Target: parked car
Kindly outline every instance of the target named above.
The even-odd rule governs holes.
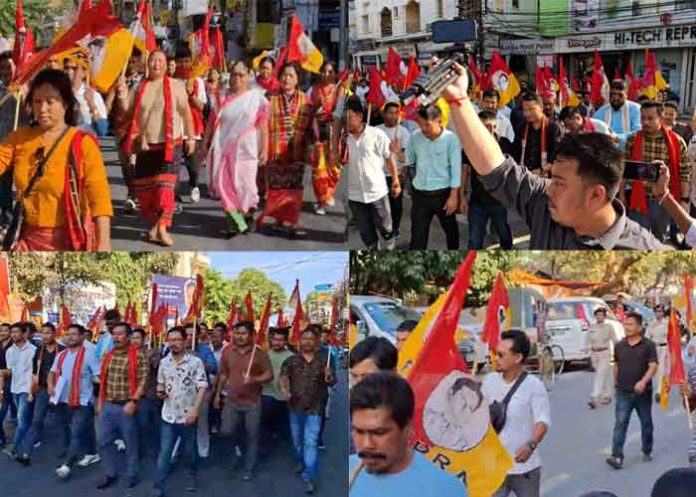
[[[350,310],[351,322],[355,324],[361,339],[370,336],[378,336],[385,337],[393,343],[396,343],[396,329],[403,321],[410,320],[420,321],[421,315],[414,309],[403,306],[400,300],[376,296],[350,295]]]
[[[612,328],[617,341],[625,337],[623,328],[604,301],[598,298],[592,297],[578,296],[572,297],[549,299],[546,329],[553,343],[560,346],[563,350],[566,361],[580,361],[590,365],[589,328],[596,323],[594,312],[599,308],[605,309],[607,313],[607,322]]]

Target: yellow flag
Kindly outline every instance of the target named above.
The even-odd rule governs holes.
[[[450,113],[451,112],[450,107],[446,100],[442,97],[435,101],[435,105],[440,109],[442,116],[441,122],[442,126],[446,128],[448,126]]]
[[[103,93],[107,93],[117,80],[123,71],[133,51],[134,39],[130,32],[126,29],[121,29],[109,37],[104,44],[99,46],[91,45],[90,50],[91,65],[90,65],[92,84],[97,90]]]
[[[252,60],[252,70],[257,71],[260,65],[262,60],[271,53],[267,50],[263,50],[262,53],[253,59]]]
[[[438,446],[425,447],[418,444],[413,448],[436,465],[461,479],[466,476],[468,495],[472,497],[490,497],[503,483],[508,471],[514,466],[512,459],[490,425],[480,443],[468,451],[457,451]],[[428,310],[408,338],[399,354],[399,359],[397,370],[400,375],[406,377],[415,363],[422,348],[445,302],[448,292],[444,292]]]

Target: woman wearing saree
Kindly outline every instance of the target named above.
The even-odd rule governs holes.
[[[230,94],[223,103],[219,113],[215,116],[209,139],[207,162],[210,167],[210,180],[209,189],[214,198],[219,198],[227,217],[229,229],[222,234],[229,238],[238,233],[245,233],[249,231],[249,224],[253,211],[257,207],[259,198],[256,180],[259,163],[265,163],[267,159],[268,135],[267,123],[269,110],[269,105],[261,90],[249,88],[249,70],[243,62],[237,62],[232,68],[230,76]]]
[[[75,100],[70,79],[61,71],[48,69],[40,72],[33,81],[26,97],[38,126],[21,128],[11,134],[0,146],[0,175],[11,169],[18,200],[24,207],[24,220],[17,243],[8,248],[19,251],[110,251],[110,224],[113,213],[106,171],[98,143],[94,137],[76,129]]]
[[[300,71],[295,63],[286,63],[280,71],[280,89],[267,95],[270,104],[269,125],[269,158],[265,173],[268,182],[264,210],[258,221],[258,227],[262,229],[265,217],[275,218],[275,228],[292,236],[298,236],[302,234],[298,229],[299,218],[303,199],[303,179],[309,144],[313,142],[310,135],[312,114],[311,105],[308,98],[298,87]]]

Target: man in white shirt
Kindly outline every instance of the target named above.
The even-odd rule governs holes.
[[[384,123],[375,127],[384,132],[391,141],[393,147],[396,151],[392,155],[397,164],[397,170],[399,174],[398,180],[402,183],[405,163],[405,156],[404,152],[408,143],[410,132],[403,126],[399,125],[399,113],[400,107],[398,103],[390,102],[384,106],[382,113],[384,118]],[[400,225],[403,212],[403,194],[397,197],[389,196],[389,198],[394,236],[397,240],[400,235]],[[384,170],[388,188],[391,189],[393,182],[392,173],[385,160]]]
[[[500,94],[494,89],[489,89],[483,92],[480,106],[482,110],[487,110],[496,113],[497,123],[497,135],[507,138],[510,142],[514,142],[515,136],[514,130],[509,118],[507,118],[499,107]]]
[[[658,385],[661,385],[663,374],[664,376],[664,368],[667,346],[668,320],[663,306],[659,305],[654,308],[655,319],[649,322],[646,331],[646,338],[648,338],[654,343],[657,350],[658,366],[656,376]],[[659,392],[655,397],[659,402]]]
[[[497,371],[488,375],[484,381],[482,390],[488,402],[501,402],[519,379],[519,385],[509,401],[506,414],[506,422],[499,434],[500,440],[514,460],[516,465],[509,471],[503,484],[493,497],[508,497],[512,492],[517,497],[540,497],[541,458],[536,448],[544,438],[551,424],[550,404],[547,392],[539,379],[526,373],[524,365],[531,348],[529,339],[522,330],[511,330],[501,334],[501,339],[497,349]]]
[[[361,239],[368,249],[376,249],[379,241],[377,231],[381,234],[386,249],[394,249],[394,237],[390,206],[388,196],[390,192],[383,169],[386,162],[394,178],[391,187],[391,194],[396,197],[402,194],[396,164],[392,154],[397,150],[382,131],[364,123],[364,107],[358,97],[351,97],[346,101],[348,134],[349,160],[348,170],[349,180],[349,206],[357,224]]]
[[[64,72],[71,78],[73,89],[78,106],[78,115],[79,127],[84,131],[95,134],[99,137],[107,136],[108,128],[108,114],[106,106],[101,94],[86,84],[89,68],[88,61],[79,54],[75,56],[67,57],[64,62]]]
[[[25,323],[14,323],[11,328],[11,337],[14,344],[6,351],[6,365],[7,369],[5,376],[10,376],[10,386],[9,391],[17,408],[17,426],[14,438],[13,444],[2,451],[11,457],[16,458],[16,448],[20,446],[30,427],[31,410],[33,409],[33,396],[32,392],[33,376],[33,361],[37,348],[28,340],[29,330]]]

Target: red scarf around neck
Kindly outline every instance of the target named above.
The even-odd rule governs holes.
[[[134,398],[137,388],[138,355],[138,349],[133,346],[129,346],[128,351],[128,371],[130,394],[130,398]],[[99,405],[102,406],[106,398],[108,367],[111,360],[117,349],[112,349],[104,358],[101,368],[100,377],[101,386],[99,394]]]
[[[679,141],[677,135],[663,126],[661,129],[667,143],[668,153],[668,166],[670,170],[670,190],[672,195],[676,198],[680,198],[680,183],[679,178],[680,160],[681,156],[679,146]],[[629,209],[644,214],[648,214],[645,185],[643,181],[633,181]],[[643,131],[638,131],[633,145],[631,151],[630,160],[635,161],[641,161],[643,152]]]
[[[587,133],[595,133],[596,131],[596,127],[592,121],[593,120],[589,117],[585,117],[584,120],[584,131]]]
[[[267,91],[275,91],[280,89],[280,84],[278,80],[273,76],[269,78],[265,79],[258,75],[256,82],[263,88]]]
[[[68,406],[73,407],[80,407],[81,376],[81,372],[83,367],[85,354],[85,346],[80,346],[76,356],[72,371],[70,386]],[[58,357],[57,370],[57,378],[62,377],[62,370],[64,362],[70,350],[65,349]]]
[[[163,79],[163,86],[165,117],[165,154],[164,161],[169,163],[173,162],[174,149],[173,128],[173,117],[171,79],[165,75]],[[142,98],[150,80],[144,80],[141,84],[135,96],[133,117],[129,125],[125,141],[123,147],[124,151],[127,155],[131,154],[134,139],[138,132],[138,119],[142,112]],[[142,133],[146,130],[140,130]]]

